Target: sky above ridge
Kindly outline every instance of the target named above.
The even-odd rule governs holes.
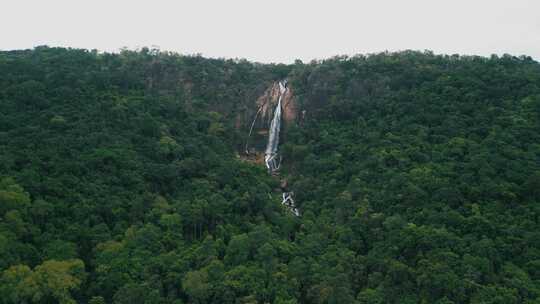
[[[501,54],[528,55],[540,61],[540,0],[393,0],[333,0],[329,1],[307,0],[271,1],[249,0],[154,0],[150,1],[126,0],[53,0],[49,1],[37,0],[0,0],[0,50],[24,49],[42,45],[95,49],[113,52],[125,47],[134,49],[146,46],[187,54],[201,54],[208,57],[243,58],[254,61],[291,63],[296,59],[307,61],[341,55],[410,49],[419,50],[431,49],[434,53],[481,55]]]

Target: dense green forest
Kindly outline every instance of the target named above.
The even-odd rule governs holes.
[[[86,50],[40,47],[32,50],[0,51],[0,303],[139,303],[150,304],[173,303],[354,303],[358,304],[395,303],[540,303],[540,64],[528,57],[499,56],[486,57],[447,55],[410,51],[346,57],[288,65],[251,63],[244,60],[209,59],[145,49],[111,54]],[[281,177],[286,178],[303,216],[295,217],[280,204],[280,181],[261,166],[238,158],[248,130],[237,125],[238,113],[249,113],[256,99],[273,81],[287,78],[304,115],[302,121],[286,126],[281,147],[283,162]]]

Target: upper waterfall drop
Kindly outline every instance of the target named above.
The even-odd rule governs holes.
[[[278,102],[274,111],[273,118],[270,125],[269,132],[268,140],[265,152],[265,163],[269,171],[272,173],[278,170],[280,166],[281,161],[278,157],[278,151],[280,131],[281,127],[282,105],[282,97],[286,94],[288,89],[286,80],[284,80],[279,82],[279,93]]]

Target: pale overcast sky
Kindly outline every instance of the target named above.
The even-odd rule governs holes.
[[[270,1],[248,0],[151,0],[145,1],[129,0],[34,0],[0,0],[0,50],[31,48],[39,45],[60,46],[115,51],[123,47],[134,48],[145,46],[187,54],[199,53],[209,57],[244,58],[261,62],[293,62],[296,58],[306,61],[344,54],[366,53],[412,49],[419,50],[430,49],[437,53],[487,55],[509,53],[513,55],[528,55],[540,61],[540,0],[370,0],[334,0],[328,1],[306,0],[278,0]]]

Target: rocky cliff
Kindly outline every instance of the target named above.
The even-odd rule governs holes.
[[[244,154],[257,154],[264,153],[264,149],[273,115],[279,100],[280,92],[279,82],[273,82],[250,106],[249,112],[253,113],[251,117],[246,121],[242,121],[241,116],[238,116],[236,126],[238,128],[244,129],[247,135]],[[299,108],[296,100],[294,96],[294,88],[289,87],[282,97],[281,104],[283,129],[286,131],[287,127],[297,122],[298,113]],[[238,130],[242,132],[243,130]]]

